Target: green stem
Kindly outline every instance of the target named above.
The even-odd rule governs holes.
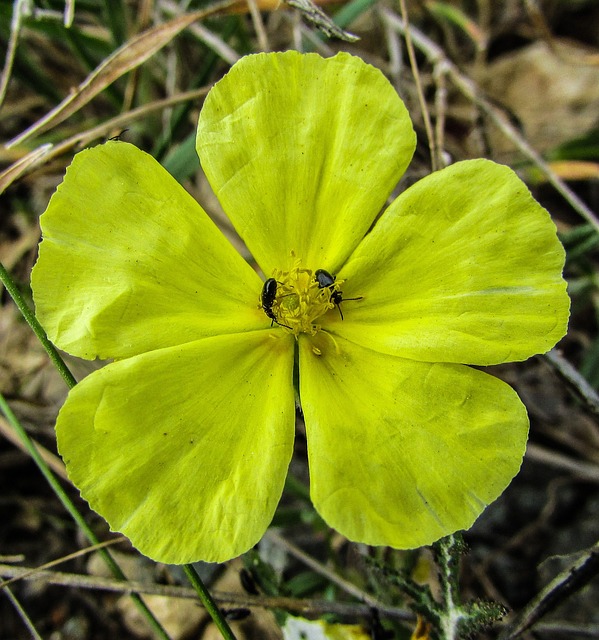
[[[71,516],[92,544],[98,544],[99,540],[78,511],[46,463],[0,392],[0,409],[21,440],[48,483]],[[44,347],[50,358],[70,388],[75,386],[76,380],[47,336],[34,314],[28,306],[15,283],[0,262],[0,279],[27,322]],[[163,640],[170,640],[170,637],[139,595],[131,593],[131,597],[159,638]],[[122,580],[127,580],[119,566],[106,549],[100,549],[98,552],[115,577]]]
[[[24,318],[40,341],[55,366],[65,381],[69,388],[73,388],[76,384],[76,380],[66,365],[55,347],[49,340],[44,330],[41,326],[34,314],[25,301],[18,288],[8,273],[4,266],[0,263],[0,280],[3,284],[17,306]]]
[[[439,631],[442,640],[455,640],[460,637],[459,631],[465,617],[464,612],[461,606],[459,590],[459,558],[462,547],[461,539],[458,534],[446,536],[437,542],[434,547],[438,567],[442,606],[441,627]]]
[[[0,409],[23,443],[32,458],[49,484],[68,512],[92,544],[99,544],[99,540],[78,511],[48,466],[5,400],[4,396],[0,392]],[[131,598],[142,612],[150,625],[161,639],[170,640],[169,636],[138,594],[131,594]],[[98,552],[116,578],[126,580],[125,576],[119,566],[106,549],[99,549]]]
[[[232,631],[226,620],[203,583],[193,565],[187,563],[183,568],[190,582],[195,589],[201,601],[225,640],[236,640]]]
[[[93,544],[98,544],[98,539],[77,510],[43,459],[1,394],[0,395],[0,408],[21,439],[30,454],[49,484],[78,525]],[[40,341],[69,388],[74,388],[76,380],[51,342],[35,316],[25,301],[18,288],[2,264],[0,262],[0,279],[11,296],[21,313]],[[190,564],[184,568],[201,601],[226,640],[236,640],[232,631],[197,574]],[[169,640],[169,636],[138,594],[130,595],[144,614],[152,627],[163,640]],[[98,551],[114,575],[120,579],[126,579],[120,568],[105,548]]]

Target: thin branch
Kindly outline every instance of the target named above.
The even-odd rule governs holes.
[[[230,593],[214,591],[211,595],[220,606],[228,606],[285,610],[299,615],[319,615],[330,613],[341,616],[364,617],[370,616],[372,607],[368,604],[312,599],[301,599],[285,597],[254,596],[243,593]],[[43,571],[23,579],[30,581],[39,580],[49,584],[85,589],[106,591],[127,594],[134,593],[186,599],[197,599],[197,592],[192,588],[188,587],[129,581],[70,573]],[[414,621],[414,615],[403,609],[378,603],[376,607],[385,616],[399,620]],[[19,578],[30,572],[31,568],[0,564],[0,576],[14,578]]]
[[[599,396],[592,386],[588,382],[555,348],[544,355],[544,358],[570,386],[584,402],[588,409],[596,415],[599,415]]]
[[[5,588],[14,582],[28,578],[43,571],[68,561],[94,552],[103,548],[124,542],[128,542],[127,538],[122,535],[117,538],[113,539],[93,545],[53,560],[20,575],[6,580],[0,583],[0,589]]]
[[[545,448],[533,443],[529,442],[527,446],[526,454],[527,458],[562,470],[572,474],[577,478],[588,482],[599,483],[599,465],[583,461],[575,460],[568,456]]]
[[[298,10],[304,18],[315,26],[329,38],[334,37],[351,43],[359,40],[359,37],[342,29],[317,5],[311,0],[283,0],[290,6]]]
[[[290,554],[315,572],[322,576],[348,594],[365,603],[370,607],[382,612],[389,613],[386,606],[352,583],[339,576],[292,543],[287,540],[271,529],[267,532],[266,536],[275,544],[284,549]],[[406,620],[413,620],[414,616],[410,613],[404,611],[401,617]]]
[[[549,638],[555,638],[558,633],[562,637],[575,638],[573,637],[599,639],[599,624],[595,624],[587,622],[579,623],[574,623],[566,621],[544,622],[534,626],[537,633],[542,633]]]

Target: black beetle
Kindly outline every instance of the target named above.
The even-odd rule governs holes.
[[[336,280],[336,277],[332,275],[327,271],[323,269],[319,269],[315,271],[315,279],[320,289],[329,288],[331,292],[330,300],[336,305],[339,311],[341,319],[344,320],[341,308],[341,302],[351,300],[358,300],[362,299],[362,296],[351,298],[343,298],[341,290],[332,290]]]
[[[277,281],[273,278],[269,278],[264,283],[261,294],[261,305],[264,312],[271,320],[271,327],[273,323],[275,323],[286,328],[290,329],[292,328],[287,325],[280,323],[276,317],[272,308],[277,294]]]

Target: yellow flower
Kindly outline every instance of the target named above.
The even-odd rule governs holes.
[[[527,413],[514,391],[501,381],[469,366],[520,360],[550,349],[566,330],[569,303],[561,274],[565,257],[549,216],[510,169],[485,160],[464,161],[431,175],[406,190],[375,220],[412,157],[416,139],[406,109],[382,73],[347,53],[329,59],[289,52],[245,57],[210,91],[200,117],[197,146],[202,166],[222,206],[268,280],[267,285],[236,252],[196,202],[149,156],[125,142],[109,142],[77,155],[42,218],[43,241],[31,281],[38,315],[53,342],[68,352],[86,358],[112,358],[116,361],[87,377],[71,391],[57,421],[58,446],[71,478],[90,505],[146,555],[164,562],[222,561],[244,552],[259,540],[275,513],[292,453],[295,417],[294,378],[306,424],[313,505],[324,519],[348,538],[371,544],[414,548],[471,525],[484,508],[501,493],[519,469],[527,437]]]

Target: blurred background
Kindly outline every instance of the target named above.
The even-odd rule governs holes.
[[[330,55],[345,49],[383,70],[406,103],[418,132],[418,151],[397,192],[431,172],[431,145],[440,164],[482,156],[512,166],[552,215],[567,251],[566,275],[573,304],[569,333],[550,356],[491,369],[519,392],[531,417],[531,440],[521,474],[464,537],[468,548],[461,561],[461,597],[499,602],[511,613],[476,638],[516,637],[504,621],[526,619],[527,607],[556,577],[560,586],[542,604],[543,617],[521,636],[527,638],[599,638],[598,526],[599,502],[599,338],[598,333],[599,165],[599,0],[410,0],[354,0],[311,4],[300,1],[248,0],[211,5],[191,0],[0,0],[0,260],[30,307],[29,276],[40,238],[38,220],[76,151],[117,136],[151,153],[193,194],[242,253],[250,259],[218,205],[202,173],[194,147],[197,118],[208,89],[240,56],[259,51],[295,49]],[[429,549],[400,552],[351,544],[323,524],[309,502],[304,432],[299,420],[294,464],[273,528],[254,555],[220,566],[199,567],[211,590],[236,593],[226,608],[238,638],[429,638],[426,628],[418,630],[409,597],[366,560],[365,555],[436,589],[435,564]],[[88,639],[155,637],[126,594],[104,580],[109,576],[97,553],[88,552],[51,568],[41,579],[18,580],[0,592],[0,638]],[[40,472],[4,411],[0,418],[0,579],[17,576],[13,568],[35,568],[90,546]],[[68,485],[55,446],[53,423],[68,389],[4,287],[0,307],[0,391],[17,419],[42,449],[49,465],[100,540],[117,539]],[[153,564],[122,541],[111,548],[129,580],[157,585],[147,602],[174,639],[220,637],[194,598],[175,598],[186,583],[180,569]],[[330,626],[290,625],[286,612],[327,621]],[[65,359],[78,380],[100,364]],[[406,40],[407,30],[414,49],[411,64]],[[186,18],[204,9],[204,19]]]

